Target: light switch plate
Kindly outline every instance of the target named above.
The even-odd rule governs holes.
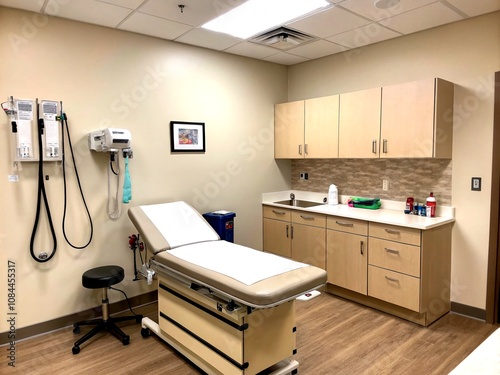
[[[471,182],[471,190],[474,191],[481,191],[481,178],[479,177],[472,177]]]

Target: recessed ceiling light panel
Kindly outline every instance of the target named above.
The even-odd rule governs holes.
[[[375,0],[374,3],[375,7],[379,9],[388,9],[393,7],[399,4],[400,2],[400,0]]]
[[[225,33],[242,39],[246,39],[260,32],[264,31],[315,11],[333,5],[328,0],[248,0],[248,1],[202,26],[203,28],[218,32]]]

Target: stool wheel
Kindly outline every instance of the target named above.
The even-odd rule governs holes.
[[[144,338],[149,337],[151,333],[149,329],[147,328],[142,328],[141,331],[141,336]]]
[[[79,353],[80,351],[80,347],[75,345],[72,349],[72,353],[75,355]]]
[[[126,335],[128,336],[125,336],[122,340],[123,345],[128,345],[130,342],[130,336]]]
[[[73,329],[73,333],[75,334],[79,334],[81,332],[80,327],[80,326],[75,323],[73,326],[74,327]]]

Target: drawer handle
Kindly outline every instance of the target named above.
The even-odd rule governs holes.
[[[278,215],[284,215],[287,213],[283,211],[278,211],[273,209],[272,212]]]
[[[343,222],[339,221],[336,221],[336,224],[343,226],[354,227],[354,224],[352,223]]]
[[[301,214],[300,217],[305,220],[314,220],[314,217],[312,216],[306,216]]]
[[[386,249],[386,252],[395,254],[399,255],[400,251],[399,253],[399,250],[392,249],[388,248],[384,248],[385,251]]]
[[[384,277],[389,281],[399,283],[399,280],[397,279],[386,276]]]
[[[385,231],[390,234],[400,234],[400,231],[392,229],[387,229],[386,227]]]

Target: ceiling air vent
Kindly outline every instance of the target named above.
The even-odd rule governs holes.
[[[317,39],[317,38],[285,27],[281,27],[276,29],[266,32],[249,40],[251,42],[275,48],[282,50],[287,50],[313,41]]]

